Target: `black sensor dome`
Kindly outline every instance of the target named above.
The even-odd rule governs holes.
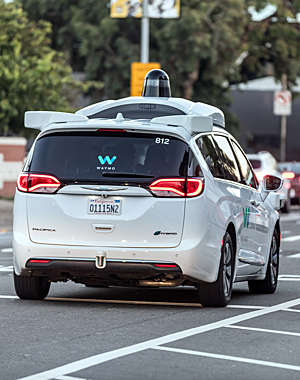
[[[171,94],[169,78],[166,72],[162,70],[158,69],[154,69],[150,71],[149,71],[145,77],[144,84],[144,86],[142,96],[147,97],[171,97]]]

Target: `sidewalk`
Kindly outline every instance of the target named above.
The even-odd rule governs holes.
[[[13,201],[9,200],[1,200],[0,198],[0,233],[2,233],[7,232],[12,230],[12,215],[13,205]]]

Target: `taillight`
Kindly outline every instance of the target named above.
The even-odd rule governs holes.
[[[56,178],[54,176],[41,174],[37,174],[21,173],[18,178],[17,183],[17,189],[22,192],[37,193],[54,193],[61,185],[60,181]]]
[[[282,173],[282,177],[285,179],[289,179],[290,180],[295,178],[295,173],[290,171],[286,171]]]
[[[203,191],[204,186],[202,179],[190,178],[187,179],[183,178],[166,178],[164,179],[159,179],[153,182],[149,187],[152,192],[156,195],[162,197],[194,197],[200,195]]]

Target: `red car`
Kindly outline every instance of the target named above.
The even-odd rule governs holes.
[[[294,204],[300,204],[300,162],[294,162],[283,162],[278,164],[279,168],[281,171],[282,177],[289,180],[291,185],[290,193],[291,201]]]

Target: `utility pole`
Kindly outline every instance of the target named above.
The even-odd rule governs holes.
[[[142,5],[142,10],[141,31],[141,62],[144,63],[148,63],[149,61],[149,42],[150,28],[150,24],[148,8],[148,0],[143,0]]]

